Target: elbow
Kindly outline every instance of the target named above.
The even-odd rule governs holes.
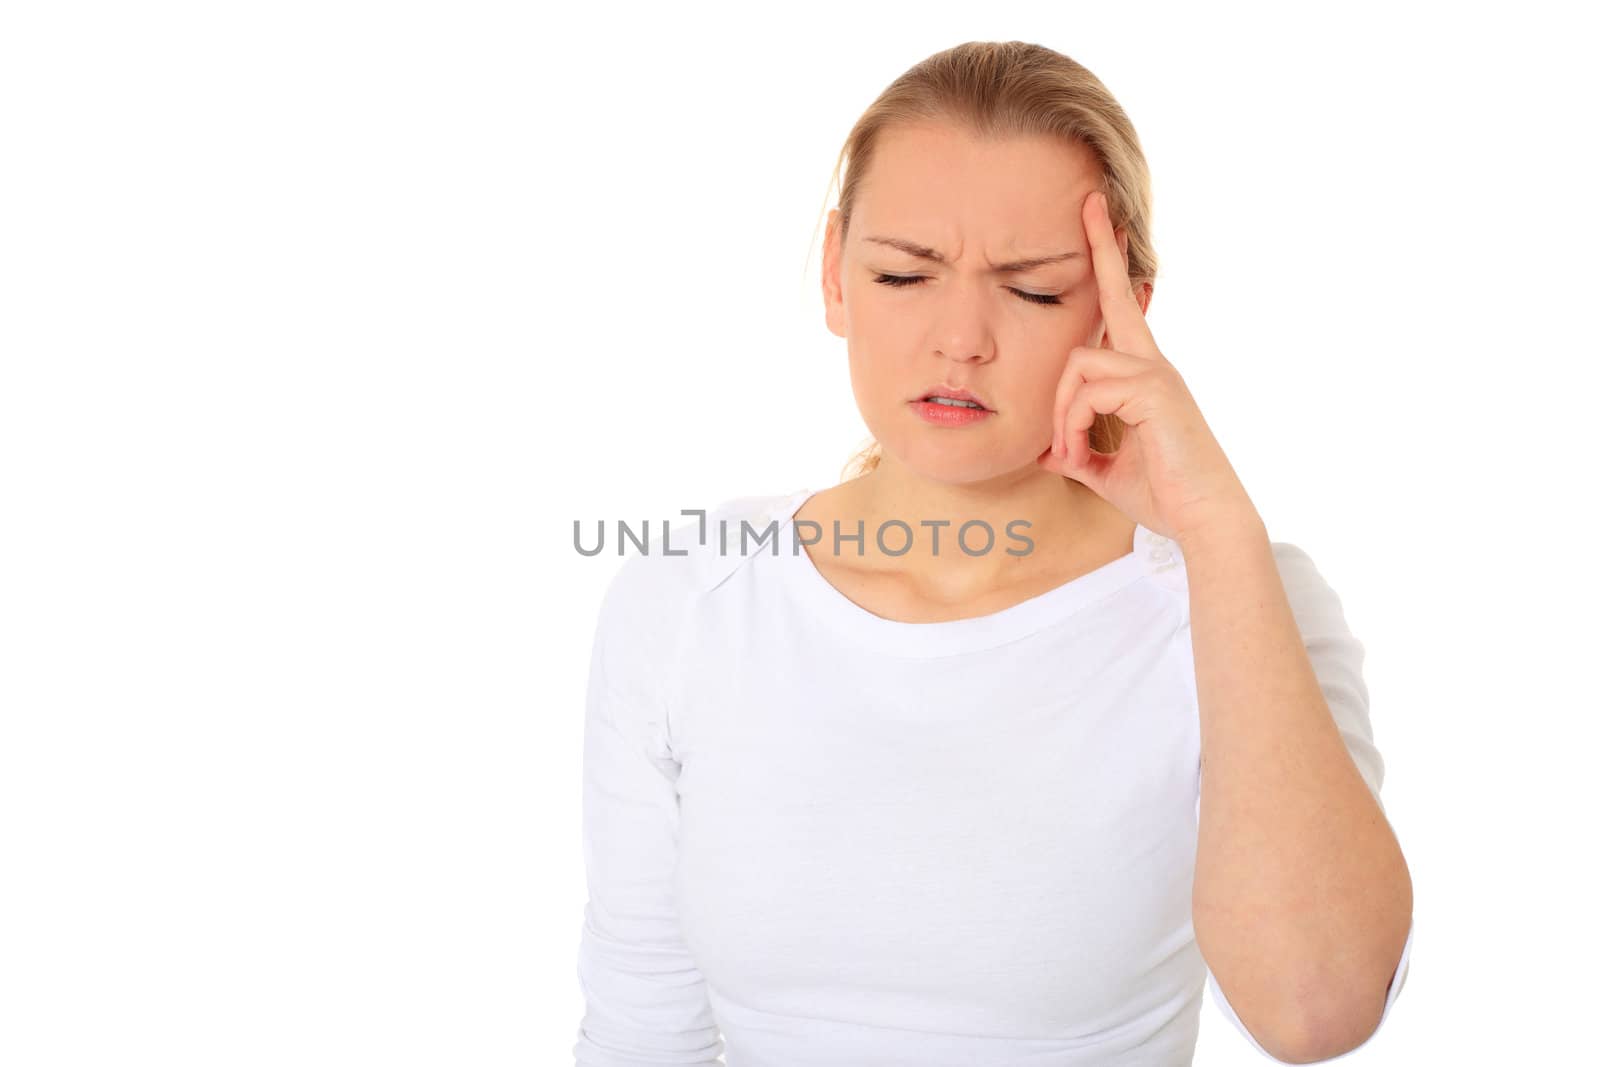
[[[1262,1042],[1263,1047],[1276,1059],[1287,1064],[1314,1064],[1337,1058],[1364,1045],[1376,1031],[1376,1022],[1369,1025],[1348,1025],[1317,1031],[1304,1031],[1287,1040]]]
[[[1384,1022],[1395,981],[1401,978],[1400,969],[1410,937],[1411,915],[1408,885],[1404,910],[1396,912],[1395,932],[1388,935],[1393,946],[1376,957],[1342,961],[1334,967],[1325,966],[1290,977],[1282,974],[1260,991],[1261,1001],[1275,1008],[1262,1021],[1262,1031],[1257,1040],[1265,1051],[1280,1062],[1292,1064],[1320,1063],[1346,1054],[1367,1043]]]
[[[1313,1064],[1336,1058],[1362,1046],[1373,1036],[1382,1021],[1384,1000],[1381,996],[1375,1003],[1368,999],[1356,1004],[1345,998],[1330,996],[1312,1001],[1291,1026],[1280,1025],[1259,1037],[1260,1044],[1274,1059],[1287,1064]]]

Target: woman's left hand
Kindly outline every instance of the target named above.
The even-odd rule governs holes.
[[[1041,467],[1081,482],[1139,524],[1182,543],[1194,535],[1260,519],[1243,486],[1199,410],[1182,377],[1158,348],[1130,283],[1123,248],[1113,230],[1103,192],[1095,191],[1085,199],[1083,214],[1106,332],[1105,347],[1078,346],[1069,353],[1056,395],[1053,417],[1054,437],[1051,448],[1037,458]],[[1116,452],[1104,454],[1090,450],[1088,438],[1097,413],[1118,416],[1128,427]]]

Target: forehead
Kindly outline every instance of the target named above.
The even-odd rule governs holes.
[[[889,128],[880,135],[870,165],[857,191],[851,230],[866,233],[866,227],[932,227],[915,236],[942,241],[967,234],[986,240],[1056,238],[1082,233],[1081,206],[1085,197],[1099,184],[1101,171],[1092,150],[1078,143],[1054,136],[981,140],[957,126],[932,123]]]

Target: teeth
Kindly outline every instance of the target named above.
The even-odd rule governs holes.
[[[959,406],[973,408],[981,408],[981,405],[968,401],[936,396],[928,397],[928,402],[936,403],[949,406]]]

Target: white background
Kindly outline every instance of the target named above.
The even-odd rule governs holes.
[[[10,1064],[567,1064],[581,1012],[574,962],[585,894],[579,832],[581,695],[598,594],[618,561],[574,552],[572,521],[663,519],[736,496],[829,486],[865,435],[818,291],[821,223],[834,157],[854,119],[892,78],[925,55],[969,39],[1035,40],[1098,73],[1134,119],[1155,174],[1158,279],[1149,319],[1278,539],[1301,544],[1335,587],[1364,645],[1387,807],[1415,877],[1416,937],[1410,978],[1392,1016],[1350,1063],[1560,1062],[1592,1042],[1595,693],[1595,189],[1592,60],[1573,5],[1265,6],[1038,3],[968,4],[600,5],[556,16],[530,3],[54,4],[8,4],[0,24],[0,614],[0,1060]],[[1197,1064],[1262,1063],[1207,1002]]]

